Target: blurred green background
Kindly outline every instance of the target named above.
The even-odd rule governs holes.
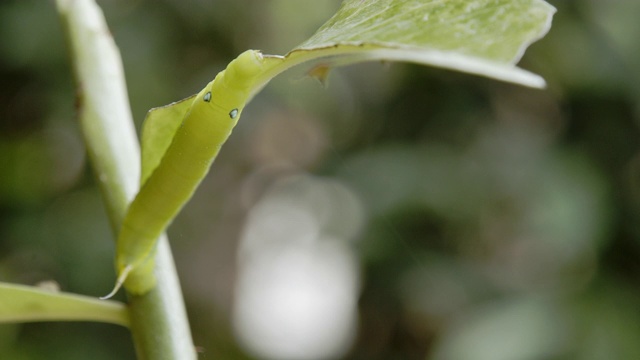
[[[640,48],[640,3],[634,0],[576,0],[550,2],[558,8],[550,34],[528,50],[520,65],[545,77],[549,88],[540,91],[448,71],[405,64],[365,64],[334,70],[325,89],[298,68],[275,80],[252,102],[198,193],[169,230],[196,343],[203,359],[640,359]],[[113,239],[74,116],[74,92],[64,37],[52,1],[4,0],[0,6],[0,281],[28,284],[54,279],[64,291],[103,296],[113,286]],[[141,1],[99,0],[123,57],[132,109],[138,128],[147,110],[194,94],[238,54],[249,47],[280,55],[310,36],[339,6],[339,1],[249,0],[185,0]],[[0,359],[134,359],[129,331],[110,325],[83,323],[0,325]]]

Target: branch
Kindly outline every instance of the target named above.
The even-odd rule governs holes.
[[[71,53],[77,90],[79,119],[90,160],[103,195],[114,233],[118,233],[129,203],[138,191],[140,152],[130,110],[119,52],[111,36],[99,7],[92,0],[57,0],[57,5],[66,31]],[[157,287],[143,296],[129,296],[130,304],[131,329],[139,359],[196,359],[181,292],[167,238],[162,235],[157,251],[155,273],[157,277]]]

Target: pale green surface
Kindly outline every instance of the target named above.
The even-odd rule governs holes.
[[[57,4],[67,35],[71,51],[74,73],[79,96],[78,109],[80,124],[91,162],[102,192],[114,232],[118,231],[128,206],[139,187],[140,162],[139,149],[131,115],[120,55],[107,26],[101,10],[95,2],[88,0],[58,0]],[[138,357],[145,359],[196,359],[195,353],[180,287],[166,237],[162,235],[157,248],[155,274],[158,280],[155,289],[144,296],[129,296],[131,328]]]
[[[78,92],[78,117],[88,143],[87,149],[96,177],[100,184],[113,228],[118,228],[129,202],[137,192],[139,175],[139,149],[129,104],[119,52],[111,36],[105,36],[108,32],[100,9],[90,1],[58,0],[58,8],[64,20],[71,48],[76,77],[81,86]],[[112,136],[107,135],[112,133],[117,133]]]
[[[48,321],[96,321],[110,323],[129,327],[129,318],[127,310],[124,304],[114,301],[105,301],[90,297],[40,289],[36,287],[0,283],[0,322],[6,323],[19,322]]]
[[[450,1],[415,0],[353,0],[344,2],[338,13],[321,27],[314,36],[296,48],[301,49],[313,49],[333,46],[337,44],[373,44],[393,48],[411,48],[423,50],[435,50],[451,52],[506,64],[511,64],[519,60],[527,46],[547,32],[554,9],[548,3],[538,0],[457,0]]]
[[[175,133],[187,112],[191,109],[192,101],[195,95],[166,106],[151,109],[147,114],[143,127],[141,143],[142,149],[142,157],[141,184],[144,184],[158,164],[169,146]]]
[[[555,8],[542,0],[477,0],[473,1],[457,0],[446,1],[410,0],[346,0],[338,12],[309,39],[290,52],[262,76],[259,82],[263,84],[280,72],[304,62],[320,59],[325,66],[336,66],[366,61],[380,60],[409,62],[452,69],[533,87],[541,88],[545,86],[544,80],[538,76],[515,66],[528,46],[545,35],[550,27]]]

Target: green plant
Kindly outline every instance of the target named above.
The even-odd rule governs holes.
[[[313,37],[282,57],[265,57],[271,63],[256,74],[244,75],[248,84],[245,90],[249,98],[258,91],[272,78],[290,67],[315,60],[310,74],[324,81],[328,69],[337,66],[375,60],[408,61],[473,73],[534,87],[542,87],[544,83],[541,78],[515,67],[525,48],[548,31],[553,8],[542,1],[453,1],[440,4],[425,2],[413,9],[414,1],[367,1],[346,1],[336,15],[325,24]],[[139,173],[136,142],[118,55],[97,8],[91,2],[63,0],[58,2],[67,29],[79,92],[79,116],[96,177],[100,180],[112,226],[117,231],[126,215],[129,202],[137,193]],[[129,253],[129,248],[137,246],[134,238],[128,238],[118,256],[131,257],[135,267],[143,268],[137,284],[130,287],[130,305],[128,309],[116,302],[97,302],[92,299],[79,299],[71,295],[50,293],[5,286],[2,295],[3,301],[26,304],[26,295],[30,297],[29,304],[37,304],[47,310],[48,316],[35,314],[27,308],[21,317],[16,317],[17,310],[11,309],[5,316],[6,321],[33,321],[46,319],[69,320],[99,320],[130,326],[141,358],[187,358],[195,356],[178,285],[165,237],[161,236],[157,246],[149,242],[139,252]],[[150,155],[157,163],[163,156],[177,127],[171,126],[173,130],[162,133],[160,142],[165,146],[143,148],[143,158]],[[70,304],[74,299],[85,305],[86,312],[60,311],[56,304]],[[169,221],[189,197],[182,197],[180,204],[174,204]],[[166,222],[153,227],[153,234],[162,233],[167,226]],[[182,120],[178,114],[165,117],[174,125]],[[194,183],[188,186],[195,186],[206,172],[207,166]],[[155,246],[157,254],[149,255]],[[159,195],[152,191],[151,198]]]

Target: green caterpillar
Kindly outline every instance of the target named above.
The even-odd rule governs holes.
[[[257,50],[248,50],[241,54],[222,71],[198,94],[176,103],[150,110],[145,120],[142,139],[143,146],[141,189],[129,207],[117,238],[116,265],[118,280],[113,292],[103,298],[111,297],[124,282],[129,293],[143,294],[155,286],[152,256],[158,238],[189,199],[209,170],[221,147],[229,137],[254,89],[256,76],[265,70],[266,58]],[[155,150],[144,153],[148,149]],[[170,132],[176,133],[171,137]]]

